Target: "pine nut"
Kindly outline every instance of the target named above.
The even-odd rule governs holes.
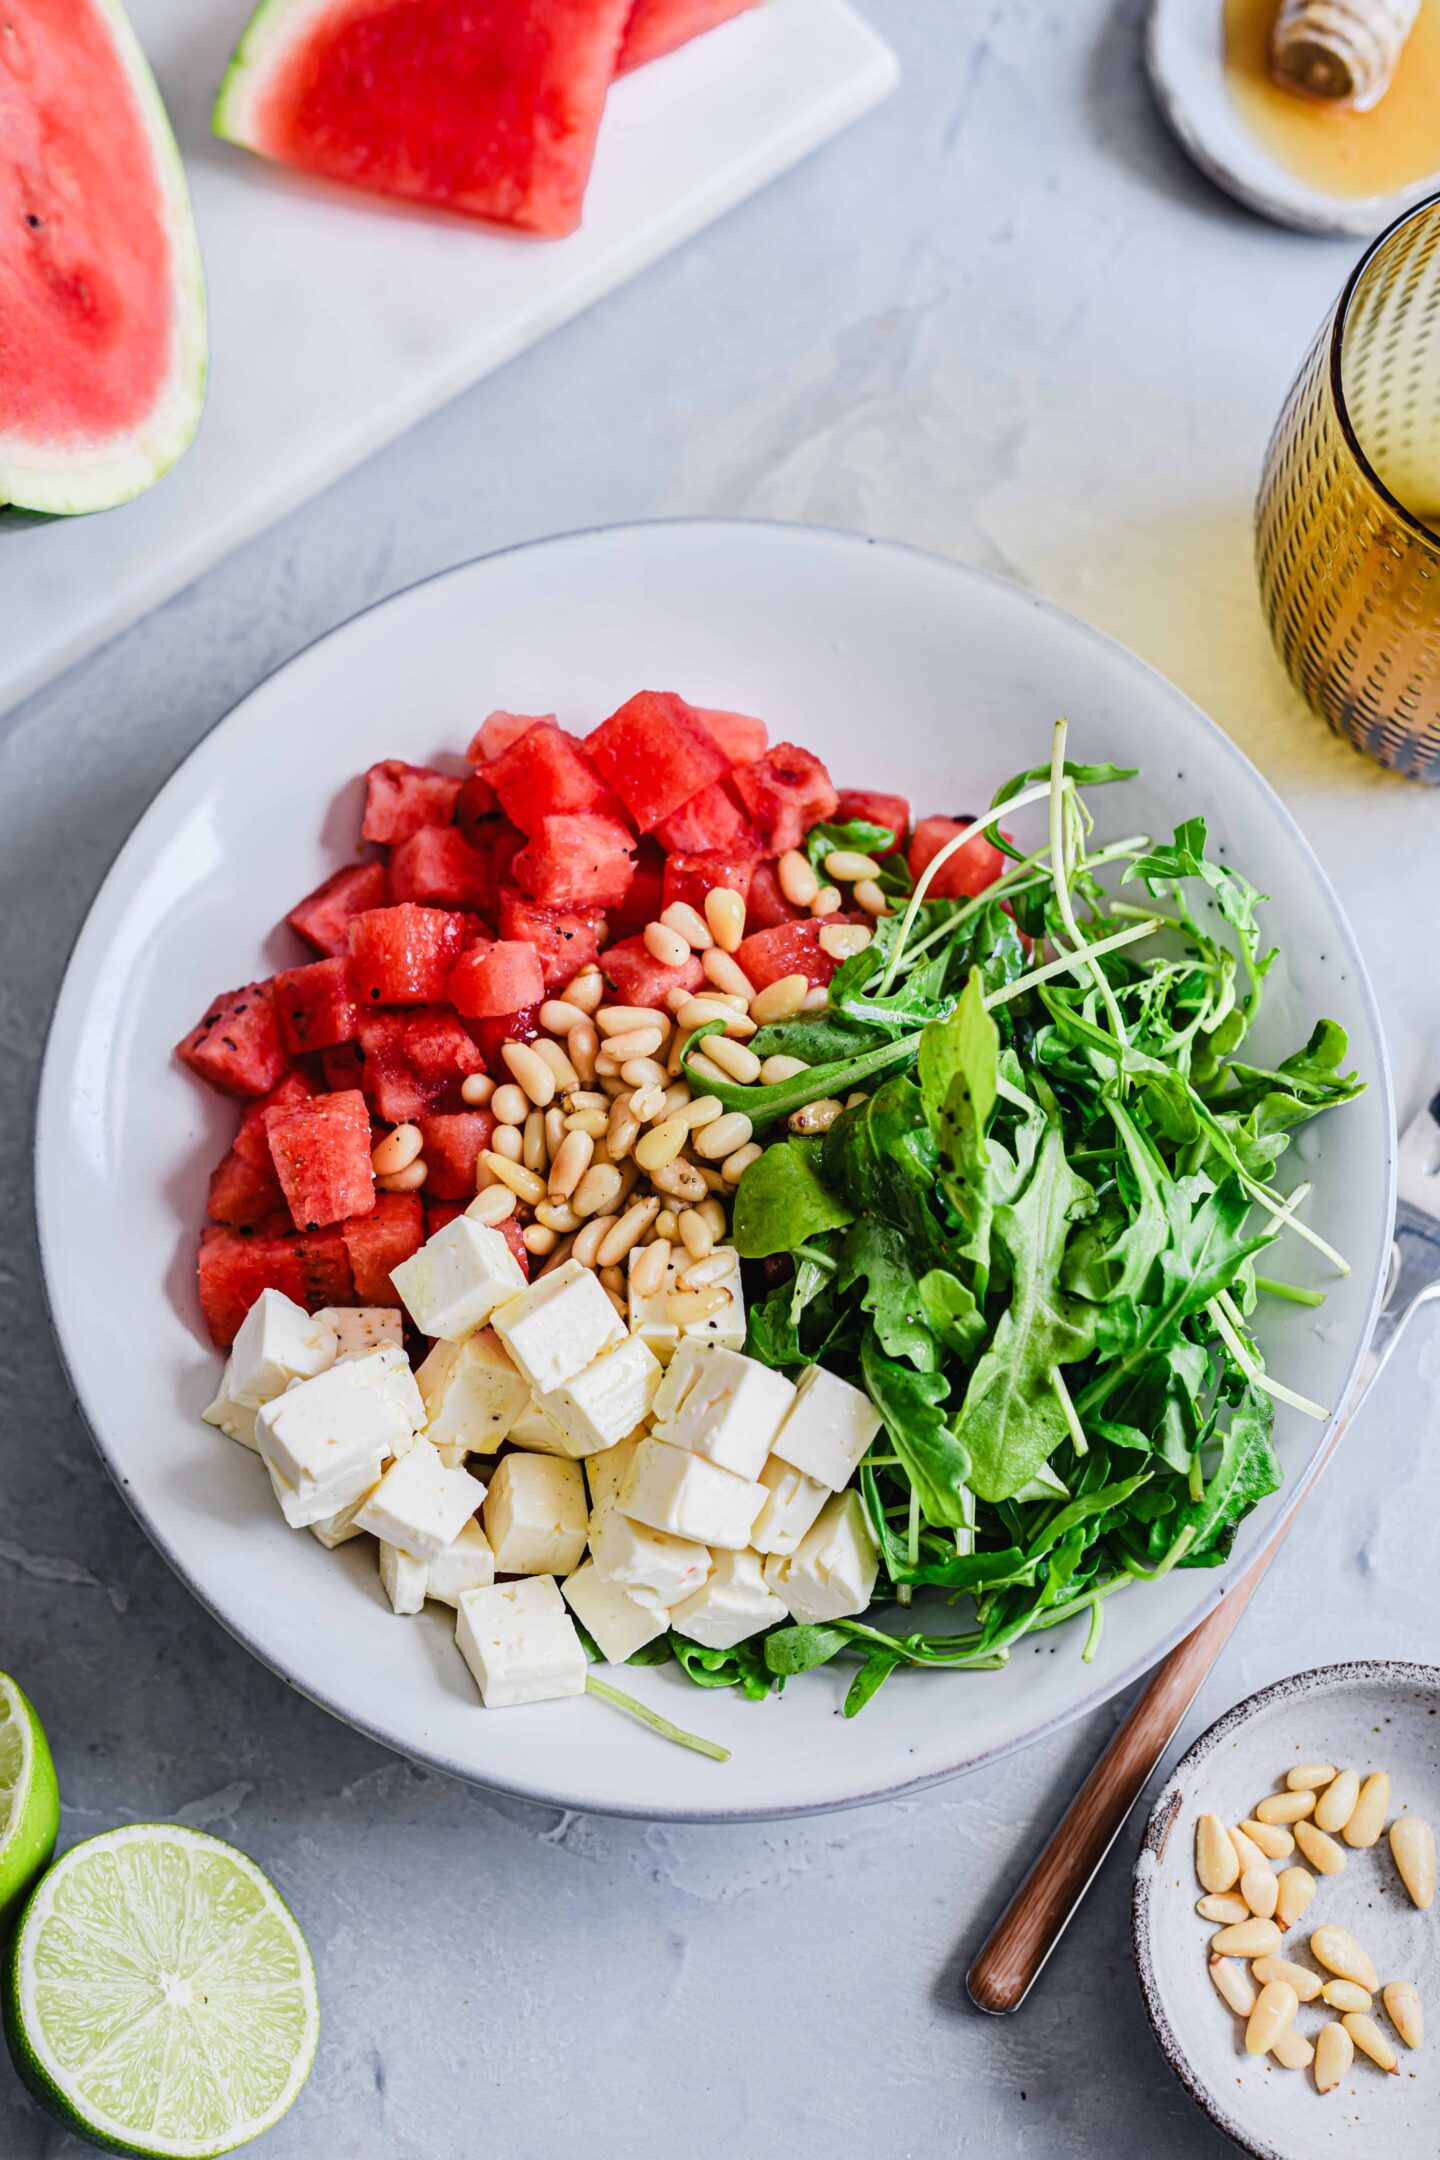
[[[1360,1783],[1358,1773],[1352,1769],[1342,1770],[1319,1794],[1313,1818],[1315,1826],[1323,1833],[1341,1832],[1353,1813],[1359,1795]]]
[[[1198,1915],[1216,1925],[1229,1924],[1242,1921],[1251,1915],[1244,1899],[1234,1891],[1222,1893],[1207,1893],[1198,1900],[1195,1908]]]
[[[1255,1818],[1263,1823],[1290,1825],[1311,1815],[1316,1805],[1316,1794],[1312,1791],[1290,1791],[1267,1795],[1254,1809]]]
[[[1354,2047],[1350,2035],[1339,2021],[1325,2023],[1316,2039],[1314,2070],[1316,2089],[1322,2094],[1333,2090],[1347,2075],[1353,2063]]]
[[[752,1140],[753,1128],[750,1119],[741,1112],[729,1112],[703,1126],[694,1136],[695,1153],[705,1161],[719,1162]]]
[[[610,1111],[607,1126],[607,1148],[612,1161],[618,1162],[631,1152],[640,1131],[640,1123],[633,1110],[631,1094],[622,1094],[616,1098]]]
[[[747,1045],[726,1037],[716,1037],[709,1040],[708,1053],[713,1063],[732,1080],[741,1085],[753,1085],[759,1078],[761,1061]]]
[[[602,1286],[613,1299],[623,1299],[626,1287],[623,1271],[618,1266],[611,1265],[600,1268],[599,1275]]]
[[[702,996],[690,998],[676,1016],[678,1027],[686,1033],[717,1021],[723,1023],[727,1036],[747,1037],[756,1031],[756,1024],[748,1013],[742,1013],[720,993],[707,998]]]
[[[1211,1941],[1212,1955],[1237,1955],[1252,1959],[1276,1954],[1281,1946],[1281,1932],[1274,1920],[1252,1917],[1245,1921],[1231,1924],[1218,1931]]]
[[[668,1074],[665,1066],[653,1058],[637,1058],[626,1061],[622,1067],[620,1076],[627,1086],[633,1090],[648,1086],[663,1088],[668,1084]]]
[[[1378,1977],[1372,1960],[1347,1930],[1335,1924],[1325,1924],[1313,1931],[1308,1944],[1312,1954],[1330,1973],[1340,1978],[1351,1980],[1373,1993],[1378,1986]]]
[[[595,1162],[585,1172],[569,1199],[574,1214],[582,1218],[613,1211],[622,1196],[623,1181],[620,1171],[611,1164]]]
[[[1344,2015],[1341,2022],[1356,2047],[1385,2071],[1391,2073],[1398,2073],[1398,2057],[1381,2029],[1372,2017],[1364,2013],[1351,2012]]]
[[[809,911],[812,917],[823,918],[840,911],[843,905],[843,897],[838,888],[831,884],[825,884],[819,889],[809,905]]]
[[[1223,1892],[1234,1888],[1241,1875],[1240,1862],[1229,1833],[1220,1817],[1212,1812],[1201,1815],[1196,1824],[1195,1843],[1195,1867],[1202,1889],[1212,1892]]]
[[[1393,1857],[1412,1902],[1418,1909],[1429,1910],[1434,1898],[1436,1865],[1434,1835],[1429,1823],[1415,1816],[1401,1815],[1390,1826],[1389,1839]]]
[[[702,1082],[711,1087],[729,1085],[729,1076],[704,1052],[696,1052],[689,1059],[688,1068],[696,1080]]]
[[[413,1161],[401,1170],[388,1176],[377,1177],[375,1183],[380,1190],[395,1193],[414,1192],[425,1184],[429,1167],[421,1157]]]
[[[1342,1871],[1346,1865],[1346,1855],[1342,1846],[1310,1822],[1303,1819],[1295,1824],[1295,1835],[1302,1854],[1319,1875],[1332,1876]]]
[[[881,866],[874,858],[862,852],[849,850],[835,850],[827,855],[824,862],[825,873],[832,881],[854,884],[857,880],[872,879],[879,875]]]
[[[608,1112],[609,1098],[600,1090],[593,1088],[581,1088],[570,1092],[566,1098],[566,1109],[572,1112],[579,1112],[585,1110],[600,1110]]]
[[[1248,1818],[1238,1827],[1268,1859],[1287,1858],[1295,1850],[1295,1840],[1290,1831],[1281,1826],[1260,1823],[1255,1818]]]
[[[820,889],[820,880],[816,872],[802,853],[792,849],[781,854],[776,865],[777,878],[785,899],[798,908],[809,908]]]
[[[1305,1968],[1283,1958],[1271,1956],[1257,1959],[1252,1964],[1253,1977],[1263,1985],[1272,1981],[1281,1981],[1293,1989],[1299,2002],[1307,2002],[1316,1998],[1323,1992],[1320,1976]]]
[[[1306,1763],[1295,1766],[1288,1772],[1285,1781],[1288,1790],[1319,1790],[1329,1785],[1338,1774],[1337,1766],[1323,1763]]]
[[[595,1151],[593,1139],[585,1133],[572,1131],[567,1134],[551,1164],[547,1182],[548,1192],[552,1200],[567,1200],[590,1166]]]
[[[1423,2044],[1424,2032],[1423,2008],[1416,1983],[1409,1981],[1396,1981],[1386,1985],[1382,1997],[1387,2014],[1404,2044],[1410,2049],[1417,2049]]]
[[[1247,2024],[1245,2039],[1246,2051],[1253,2055],[1266,2055],[1284,2030],[1292,2024],[1298,2008],[1297,1992],[1284,1982],[1271,1980],[1264,1984]]]
[[[563,1001],[592,1017],[604,998],[605,986],[603,977],[596,963],[587,963],[563,990]]]
[[[605,1112],[593,1108],[570,1113],[565,1120],[567,1131],[584,1133],[594,1142],[606,1135],[609,1120]]]
[[[843,1112],[843,1105],[835,1098],[822,1098],[793,1112],[787,1121],[788,1129],[796,1134],[813,1134],[827,1132]]]
[[[673,1243],[679,1235],[679,1224],[676,1212],[668,1208],[662,1208],[654,1226],[655,1235],[659,1238]]]
[[[552,1100],[556,1090],[556,1077],[544,1059],[530,1045],[514,1042],[502,1044],[501,1055],[513,1078],[535,1106],[544,1107]]]
[[[594,1017],[602,1037],[608,1040],[611,1036],[628,1034],[638,1029],[662,1024],[663,1016],[657,1008],[649,1006],[602,1005]]]
[[[659,1211],[660,1200],[652,1195],[629,1207],[608,1232],[598,1248],[597,1256],[602,1268],[618,1265],[639,1242]]]
[[[1245,1870],[1240,1878],[1240,1891],[1251,1913],[1259,1918],[1274,1918],[1278,1897],[1277,1879],[1267,1864]]]
[[[671,1245],[667,1238],[657,1237],[654,1242],[640,1249],[634,1256],[629,1275],[630,1290],[638,1297],[649,1297],[657,1294],[665,1284],[671,1253]]]
[[[506,1186],[523,1201],[532,1206],[546,1198],[545,1182],[539,1175],[506,1156],[492,1150],[484,1152],[483,1158],[499,1183]]]
[[[663,1047],[667,1032],[657,1025],[611,1036],[606,1042],[606,1052],[619,1068],[632,1059],[653,1057]]]
[[[588,1016],[584,1008],[567,1000],[551,999],[544,1000],[539,1009],[540,1024],[552,1034],[564,1038],[575,1026],[587,1023]]]
[[[628,1312],[625,1298],[606,1286],[605,1293],[622,1325],[628,1326]]]
[[[594,1079],[598,1052],[598,1037],[595,1027],[588,1020],[572,1029],[566,1039],[567,1053],[582,1082],[587,1084]]]
[[[546,1138],[544,1114],[537,1108],[530,1113],[523,1128],[522,1149],[522,1161],[527,1168],[542,1173],[547,1167],[549,1158]]]
[[[683,1291],[706,1289],[720,1282],[730,1273],[733,1263],[733,1251],[729,1249],[713,1253],[686,1266],[677,1278],[677,1287]]]
[[[393,1176],[409,1167],[421,1154],[423,1147],[423,1135],[416,1125],[407,1122],[398,1124],[373,1147],[371,1156],[372,1168],[377,1177]]]
[[[1368,1849],[1377,1843],[1382,1833],[1390,1801],[1390,1778],[1384,1771],[1370,1774],[1362,1783],[1355,1806],[1342,1831],[1345,1843],[1353,1849]]]
[[[579,1084],[579,1076],[569,1057],[558,1042],[539,1037],[532,1047],[533,1052],[549,1069],[557,1089],[561,1091],[574,1090]]]
[[[565,1202],[547,1200],[535,1204],[535,1218],[545,1227],[555,1231],[559,1236],[571,1236],[580,1226],[579,1219]]]
[[[689,1002],[694,993],[687,988],[676,986],[665,992],[664,1002],[665,1010],[673,1017],[677,1014],[683,1005]]]
[[[721,945],[715,945],[702,955],[702,966],[709,983],[718,990],[744,999],[747,1009],[755,994],[755,986],[733,958]]]
[[[780,978],[759,990],[750,1002],[750,1017],[760,1026],[777,1023],[793,1016],[801,1010],[809,985],[808,977],[800,973],[793,973]]]
[[[531,1105],[524,1091],[512,1081],[501,1084],[494,1091],[490,1107],[498,1123],[503,1126],[522,1126],[528,1114]]]
[[[1306,2069],[1313,2063],[1315,2050],[1312,2044],[1291,2025],[1285,2028],[1271,2044],[1270,2053],[1281,2066],[1290,2069]]]
[[[521,1236],[526,1250],[536,1257],[548,1257],[554,1250],[559,1241],[554,1231],[536,1221],[522,1229]]]
[[[727,1229],[727,1219],[724,1206],[720,1200],[708,1196],[700,1202],[695,1211],[710,1229],[715,1240],[719,1241],[725,1237]]]
[[[729,1302],[727,1293],[714,1289],[695,1291],[673,1291],[666,1298],[666,1317],[679,1326],[684,1327],[711,1317]]]
[[[738,1186],[745,1172],[754,1162],[759,1160],[763,1150],[758,1144],[752,1142],[738,1149],[721,1164],[721,1172],[725,1185]]]
[[[804,1060],[781,1054],[773,1054],[763,1060],[760,1071],[761,1084],[774,1085],[794,1077],[809,1069]]]
[[[692,948],[685,937],[662,921],[653,921],[645,925],[642,941],[653,958],[664,967],[681,968],[692,956]]]
[[[706,893],[704,905],[706,920],[718,947],[726,953],[732,953],[737,949],[744,935],[746,914],[745,901],[730,887],[717,887]]]
[[[1370,1992],[1353,1981],[1336,1978],[1332,1978],[1324,1982],[1320,1992],[1327,2005],[1342,2012],[1369,2012],[1373,2005],[1373,1998]]]
[[[564,1111],[558,1104],[552,1104],[543,1114],[547,1160],[552,1160],[562,1145],[569,1129]]]
[[[678,1217],[678,1234],[691,1261],[700,1261],[706,1259],[714,1249],[715,1238],[710,1225],[697,1209],[687,1209]]]
[[[1210,1977],[1222,1999],[1236,2015],[1248,2018],[1255,2007],[1257,1992],[1245,1967],[1231,1960],[1212,1956],[1208,1966]]]
[[[802,1012],[826,1010],[829,1002],[828,989],[823,985],[815,985],[806,991],[801,1008]]]
[[[492,1134],[491,1152],[502,1155],[509,1161],[519,1163],[523,1153],[523,1134],[518,1126],[502,1124],[496,1127]]]
[[[539,1270],[539,1274],[543,1276],[562,1266],[571,1256],[574,1239],[570,1236],[563,1236],[554,1251]]]
[[[495,1083],[488,1074],[478,1073],[467,1074],[461,1082],[460,1092],[462,1101],[467,1107],[482,1107],[489,1104],[495,1091]]]
[[[630,1114],[642,1125],[653,1122],[664,1111],[666,1091],[663,1087],[652,1082],[637,1087],[630,1097]]]
[[[586,1222],[574,1237],[572,1249],[573,1257],[583,1265],[593,1269],[597,1264],[596,1257],[600,1243],[619,1217],[614,1212],[597,1216]]]
[[[516,1194],[504,1185],[496,1184],[486,1189],[467,1207],[466,1212],[470,1217],[492,1227],[496,1227],[515,1214],[517,1203]]]
[[[660,924],[682,938],[692,951],[703,952],[713,944],[713,935],[704,917],[687,901],[674,901],[662,908],[659,918]]]
[[[723,1164],[719,1170],[708,1164],[700,1164],[696,1166],[706,1192],[710,1194],[729,1195]],[[737,1155],[745,1155],[747,1151],[743,1149],[737,1151]],[[751,1143],[752,1146],[758,1147],[758,1143]]]
[[[707,1190],[704,1179],[694,1165],[681,1158],[677,1158],[651,1173],[651,1181],[656,1190],[677,1201],[692,1202],[704,1198]]]
[[[832,958],[842,962],[865,950],[873,940],[873,932],[865,925],[842,924],[826,926],[820,930],[818,942],[822,951]]]
[[[1306,1910],[1315,1893],[1315,1879],[1304,1867],[1292,1866],[1282,1871],[1277,1880],[1277,1907],[1276,1916],[1282,1928],[1289,1928]]]
[[[641,1168],[652,1175],[673,1161],[685,1146],[689,1135],[689,1128],[685,1113],[679,1112],[649,1128],[635,1143],[635,1159]]]
[[[889,900],[877,882],[872,879],[863,879],[855,884],[853,897],[857,906],[868,914],[877,917],[888,915],[891,911]]]

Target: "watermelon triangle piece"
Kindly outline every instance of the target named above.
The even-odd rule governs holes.
[[[347,185],[546,235],[565,235],[578,225],[598,129],[632,0],[263,0],[243,34],[217,101],[213,123],[217,134],[259,154]]]
[[[757,4],[757,0],[634,0],[618,63],[618,72],[629,72],[673,50]]]
[[[133,498],[160,477],[188,448],[200,419],[207,370],[203,279],[184,171],[155,81],[117,0],[5,0],[0,13],[0,505],[54,515],[105,510]]]

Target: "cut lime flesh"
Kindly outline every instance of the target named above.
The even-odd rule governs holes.
[[[0,1942],[53,1852],[59,1825],[58,1789],[49,1747],[35,1710],[17,1684],[7,1675],[0,1673]]]
[[[10,1951],[4,1982],[5,2029],[16,2069],[65,2126],[108,2149],[158,2160],[207,2160],[263,2133],[287,2111],[309,2072],[318,2034],[318,1999],[309,1952],[289,1910],[254,1861],[219,1839],[179,1826],[139,1824],[102,1834],[67,1852],[33,1893]]]

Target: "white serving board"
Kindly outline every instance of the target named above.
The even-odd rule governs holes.
[[[207,272],[212,346],[210,394],[199,437],[185,460],[145,498],[103,516],[14,529],[5,535],[0,710],[18,701],[427,414],[685,240],[880,102],[899,80],[895,55],[844,0],[773,0],[616,84],[605,115],[582,230],[563,241],[539,241],[359,197],[262,163],[209,135],[209,111],[229,54],[249,12],[249,0],[131,0],[130,14],[160,81],[189,171]]]

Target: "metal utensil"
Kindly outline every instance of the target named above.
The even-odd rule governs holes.
[[[978,2009],[1001,2016],[1019,2008],[1077,1908],[1143,1788],[1168,1747],[1282,1543],[1288,1524],[1268,1541],[1254,1562],[1205,1621],[1164,1658],[1103,1753],[969,1968],[966,1988]],[[1439,1092],[1405,1132],[1399,1148],[1397,1218],[1386,1297],[1359,1381],[1319,1463],[1323,1467],[1420,1306],[1440,1298],[1440,1099]]]

